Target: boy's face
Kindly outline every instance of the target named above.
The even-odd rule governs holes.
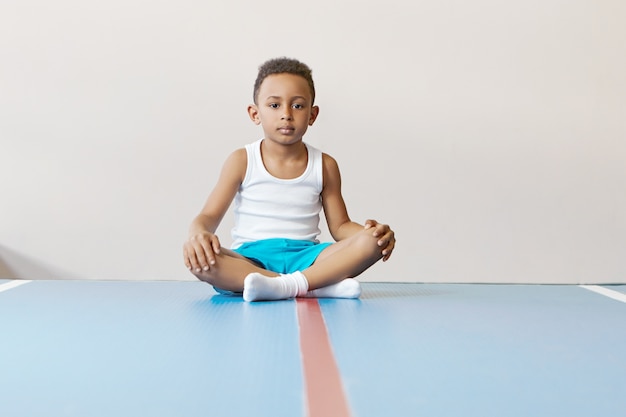
[[[303,77],[287,73],[269,75],[265,78],[258,91],[257,103],[248,107],[250,117],[254,123],[262,126],[266,139],[285,144],[291,144],[301,141],[308,127],[313,124],[319,111],[318,107],[312,105],[312,96],[308,83]]]

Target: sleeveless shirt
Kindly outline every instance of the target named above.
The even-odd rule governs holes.
[[[306,169],[299,177],[291,179],[280,179],[273,176],[266,170],[261,154],[261,143],[263,138],[245,146],[247,154],[247,167],[245,177],[235,197],[234,206],[235,225],[231,232],[233,240],[231,248],[237,248],[244,243],[263,239],[280,238],[311,241],[318,242],[317,237],[320,233],[319,224],[319,216],[322,208],[321,195],[323,184],[322,152],[305,143],[308,156]]]

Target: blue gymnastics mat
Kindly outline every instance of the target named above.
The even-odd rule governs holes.
[[[295,300],[246,304],[241,298],[218,295],[208,285],[196,282],[41,281],[34,281],[0,292],[1,339],[0,348],[0,416],[14,417],[31,416],[186,416],[306,416],[307,405]],[[352,417],[407,416],[625,416],[626,400],[626,304],[578,286],[364,283],[360,300],[318,300]],[[600,287],[625,295],[626,286]],[[0,281],[0,290],[11,281]]]

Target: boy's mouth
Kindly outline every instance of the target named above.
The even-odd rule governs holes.
[[[284,134],[288,134],[293,133],[293,131],[296,129],[290,126],[282,126],[277,129],[280,133]]]

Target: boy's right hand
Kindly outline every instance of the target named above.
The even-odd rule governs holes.
[[[189,236],[189,238],[184,244],[183,248],[184,262],[188,269],[194,272],[199,273],[203,271],[209,271],[210,267],[216,263],[216,257],[220,252],[221,245],[218,238],[215,234],[208,232],[201,232]]]

